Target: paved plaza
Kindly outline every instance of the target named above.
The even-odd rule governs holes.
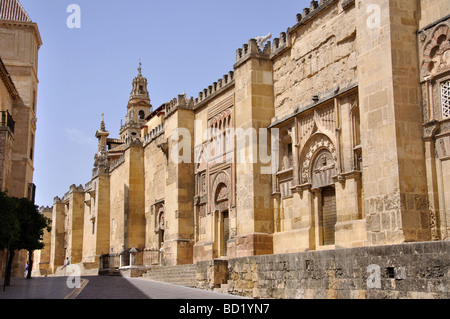
[[[12,278],[10,286],[3,292],[3,279],[1,281],[0,299],[236,299],[241,297],[209,291],[179,286],[147,280],[130,278],[116,277],[105,277],[98,276],[94,277],[82,277],[80,288],[70,289],[67,283],[68,277],[60,277],[35,278],[28,280],[24,278]]]

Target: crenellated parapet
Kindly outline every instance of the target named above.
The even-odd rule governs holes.
[[[85,191],[83,186],[81,185],[77,186],[75,185],[71,185],[69,191],[69,192],[73,193],[74,192],[83,192]]]
[[[194,106],[194,101],[193,97],[189,98],[190,99],[187,98],[185,93],[173,99],[170,102],[166,103],[165,110],[166,108],[166,113],[165,117],[167,118],[171,116],[176,110],[181,109],[193,110]]]
[[[154,128],[147,134],[144,137],[143,145],[144,147],[146,146],[160,136],[164,134],[165,130],[165,126],[164,123],[162,123]]]
[[[57,195],[55,198],[54,196],[53,202],[54,206],[55,204],[59,204],[62,203],[61,197],[60,199]]]
[[[248,44],[244,44],[243,47],[236,50],[236,63],[234,66],[235,69],[251,58],[261,58],[270,59],[271,53],[271,42],[267,41],[263,48],[259,47],[257,40],[253,38],[249,40]]]
[[[195,99],[194,106],[195,108],[215,96],[221,92],[222,92],[234,84],[234,71],[230,71],[229,73],[224,75],[222,79],[219,79],[207,88],[200,92],[198,98]]]
[[[125,138],[125,146],[126,144],[125,150],[129,148],[131,146],[142,146],[142,143],[140,139],[133,136],[128,136],[130,137]]]
[[[339,0],[322,0],[320,1],[314,0],[310,2],[310,6],[303,9],[302,13],[298,13],[296,16],[297,23],[293,26],[288,28],[286,32],[281,32],[280,37],[273,40],[273,44],[272,48],[271,57],[273,57],[285,51],[285,49],[290,48],[292,44],[290,40],[290,36],[291,32],[306,24],[310,22],[320,14],[321,12],[332,4]],[[355,0],[345,0],[342,5],[343,9],[346,9],[353,5]]]
[[[290,41],[290,29],[288,29],[287,32],[281,32],[279,38],[275,38],[273,41],[272,52],[272,56],[274,56],[280,53],[291,46]]]
[[[322,10],[338,0],[324,0],[318,1],[314,0],[310,2],[310,7],[308,8],[309,7],[304,8],[302,13],[298,13],[296,17],[297,19],[297,25],[302,24],[304,24],[315,16],[322,11]],[[294,28],[296,27],[295,25]]]
[[[52,207],[46,206],[44,207],[43,205],[39,210],[40,214],[48,213],[52,213]]]
[[[66,192],[63,197],[60,201],[60,202],[64,203],[68,203],[70,195],[74,193],[84,193],[85,191],[83,185],[76,186],[75,184],[74,184],[70,186],[69,191]]]
[[[119,157],[111,163],[109,170],[111,172],[117,168],[118,167],[125,162],[125,153],[121,154]]]

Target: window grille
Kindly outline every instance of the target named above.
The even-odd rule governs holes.
[[[447,82],[442,83],[441,88],[441,92],[442,110],[442,115],[444,119],[446,118],[450,118],[450,81],[445,81]]]

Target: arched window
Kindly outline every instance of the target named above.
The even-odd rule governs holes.
[[[145,112],[142,110],[140,110],[139,113],[139,118],[140,120],[144,120],[145,118]]]

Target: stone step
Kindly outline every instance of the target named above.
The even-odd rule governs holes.
[[[173,271],[166,272],[156,271],[158,272],[148,271],[150,273],[155,276],[159,275],[164,276],[174,276],[191,275],[195,276],[196,275],[196,271],[194,272],[179,272],[181,271],[171,272]]]
[[[54,274],[51,276],[56,277],[67,276],[72,275],[76,275],[78,274],[82,276],[94,276],[98,275],[99,271],[98,264],[96,263],[75,263],[77,264],[72,264],[66,267],[61,266],[56,269]]]
[[[220,284],[222,285],[218,288],[215,288],[212,290],[220,293],[229,293],[228,288],[229,290],[229,284]]]
[[[197,271],[196,269],[196,265],[182,265],[178,266],[174,266],[168,267],[160,266],[154,267],[142,275],[142,278],[145,279],[169,283],[177,285],[192,287],[196,287],[196,275]]]
[[[104,270],[100,270],[98,274],[100,276],[120,276],[120,271],[117,269],[102,269]]]

